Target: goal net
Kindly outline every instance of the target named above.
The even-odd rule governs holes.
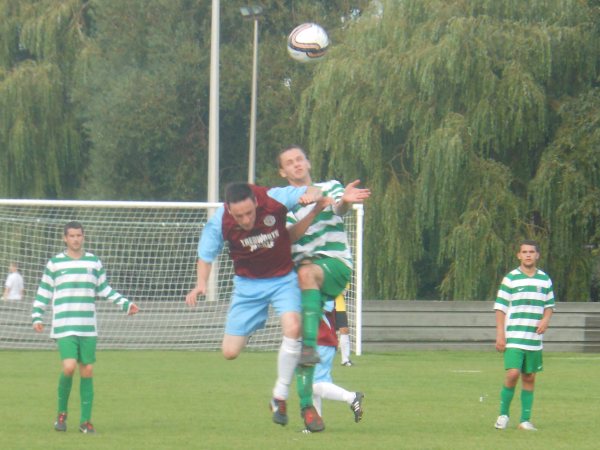
[[[16,262],[25,281],[25,296],[22,301],[0,301],[0,349],[54,349],[55,345],[49,337],[51,306],[47,308],[43,318],[45,326],[43,334],[34,332],[31,322],[31,308],[42,273],[49,258],[64,250],[62,238],[63,226],[72,219],[81,222],[85,231],[85,248],[100,258],[106,270],[109,284],[140,307],[140,313],[129,317],[113,304],[100,299],[96,302],[100,349],[164,349],[219,350],[232,289],[233,268],[226,249],[213,265],[214,280],[206,297],[200,297],[196,308],[185,305],[185,295],[196,283],[196,257],[199,236],[210,214],[220,204],[216,203],[8,200],[0,199],[0,263],[3,289],[10,262]],[[362,206],[358,205],[345,218],[356,266],[347,296],[347,304],[351,337],[360,353],[360,333],[356,331],[360,320],[360,292],[362,241]],[[279,347],[281,336],[278,318],[271,312],[265,328],[251,336],[248,348],[272,351]]]

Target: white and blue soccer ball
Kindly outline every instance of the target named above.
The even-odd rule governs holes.
[[[289,55],[295,60],[303,63],[316,61],[320,59],[325,55],[329,45],[329,39],[325,30],[317,24],[313,23],[305,23],[298,26],[289,34],[287,48]]]

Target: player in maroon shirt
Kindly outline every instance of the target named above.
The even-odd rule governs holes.
[[[316,201],[322,196],[320,188],[304,187],[265,188],[243,183],[235,183],[227,186],[224,206],[217,209],[204,228],[198,245],[197,286],[186,295],[186,303],[191,306],[196,304],[198,295],[205,295],[213,260],[221,253],[225,242],[229,244],[229,253],[234,265],[234,290],[228,314],[222,346],[223,355],[227,359],[235,359],[246,345],[249,336],[255,331],[265,326],[270,304],[280,317],[283,337],[278,356],[278,375],[271,402],[274,422],[283,425],[288,423],[286,405],[289,389],[300,354],[301,346],[300,291],[291,256],[291,242],[286,226],[286,216],[289,209],[299,204],[306,204]],[[312,404],[302,410],[305,426],[311,431],[323,431],[324,424]]]

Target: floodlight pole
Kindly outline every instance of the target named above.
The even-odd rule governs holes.
[[[248,176],[248,183],[255,183],[256,147],[256,127],[257,105],[257,90],[258,68],[258,34],[259,28],[258,21],[263,12],[262,6],[248,6],[240,8],[241,16],[254,20],[253,53],[252,79],[251,98],[250,124],[249,139],[249,153]]]
[[[208,202],[218,202],[219,198],[219,84],[219,80],[220,72],[219,68],[220,38],[220,0],[212,0],[211,23],[211,44],[210,67],[209,110],[209,132],[208,155],[208,177],[207,194]],[[212,269],[208,281],[208,291],[206,297],[206,301],[213,301],[217,300],[217,284],[218,274],[220,270],[220,258],[217,258],[213,263]],[[209,218],[215,212],[215,208],[207,210]]]
[[[252,81],[251,104],[250,130],[249,143],[249,157],[248,180],[249,183],[255,183],[256,144],[256,126],[257,104],[257,77],[258,68],[257,70],[258,62],[258,19],[256,16],[254,22],[254,32],[253,55]]]
[[[219,194],[219,77],[220,73],[219,68],[220,24],[220,0],[212,0],[211,31],[210,79],[209,104],[209,117],[208,174],[207,197],[208,202],[217,202]]]

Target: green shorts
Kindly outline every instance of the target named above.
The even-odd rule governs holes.
[[[82,364],[92,364],[96,362],[96,349],[97,337],[67,336],[62,338],[57,339],[57,343],[61,359],[62,360],[69,359],[73,359]]]
[[[543,368],[542,350],[533,351],[516,348],[507,348],[504,353],[504,366],[505,370],[512,369],[518,369],[522,373],[528,374],[532,373],[541,372]]]
[[[324,274],[324,279],[323,284],[321,287],[321,292],[331,298],[335,298],[345,290],[350,280],[352,271],[348,266],[338,259],[326,257],[312,260],[313,263],[321,267]]]

